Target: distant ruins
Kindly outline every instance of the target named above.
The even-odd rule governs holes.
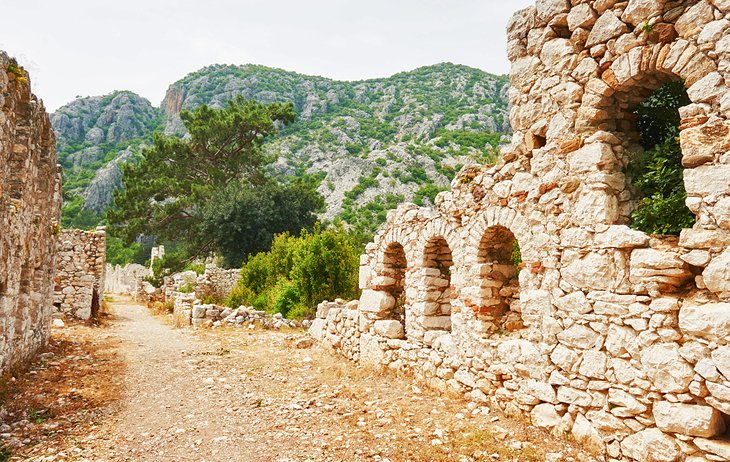
[[[454,389],[509,413],[528,415],[534,424],[561,433],[569,432],[579,441],[606,452],[610,460],[667,461],[730,460],[730,155],[730,2],[726,0],[671,2],[662,0],[596,1],[538,0],[535,6],[516,13],[508,26],[508,53],[512,64],[510,98],[513,139],[497,165],[488,168],[468,167],[452,183],[452,191],[438,195],[436,210],[407,205],[389,214],[388,222],[362,257],[360,280],[362,297],[348,304],[322,303],[310,332],[323,343],[355,361],[414,371],[433,387]],[[651,237],[625,226],[636,203],[635,191],[623,171],[632,155],[640,150],[631,109],[666,82],[683,80],[693,103],[681,109],[681,137],[687,205],[697,218],[693,228],[683,230],[679,239]],[[512,260],[515,239],[520,246],[524,268],[519,272]]]
[[[27,361],[47,340],[52,309],[53,279],[61,204],[60,171],[57,165],[54,136],[43,104],[31,93],[28,73],[6,54],[0,50],[0,374]]]
[[[57,266],[55,280],[55,294],[54,305],[59,312],[77,319],[84,320],[97,317],[99,313],[105,282],[106,258],[106,233],[103,227],[90,231],[71,229],[62,230],[58,239],[58,249]]]

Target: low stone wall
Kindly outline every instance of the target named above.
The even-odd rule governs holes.
[[[42,102],[31,93],[29,77],[5,52],[0,51],[0,375],[14,367],[24,365],[46,341],[49,335],[53,296],[53,278],[56,254],[55,235],[59,228],[61,199],[60,180],[60,169],[57,165],[54,136]]]
[[[139,264],[129,264],[124,266],[107,264],[105,269],[104,288],[104,293],[113,293],[118,294],[133,295],[137,294],[140,289],[140,285],[145,277],[150,275],[149,269]]]
[[[93,231],[70,229],[62,230],[58,239],[58,261],[55,282],[55,300],[54,304],[59,312],[78,319],[87,320],[97,315],[100,309],[104,286],[106,262],[106,234],[104,228],[98,228]]]

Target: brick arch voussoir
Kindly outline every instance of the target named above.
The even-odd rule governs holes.
[[[633,86],[649,75],[663,75],[671,78],[683,80],[688,88],[707,75],[717,70],[717,65],[706,53],[685,40],[679,39],[669,43],[661,43],[635,47],[617,56],[608,68],[598,77],[590,79],[586,84],[577,126],[584,127],[583,131],[592,132],[599,125],[612,116],[604,109],[614,107],[614,94],[632,91]]]
[[[428,243],[432,240],[438,238],[443,238],[446,242],[451,252],[454,266],[458,267],[463,265],[463,261],[464,249],[455,224],[440,217],[430,221],[424,228],[417,242],[416,247],[417,256],[415,262],[419,267],[423,267],[423,256]]]
[[[519,244],[524,261],[538,261],[540,257],[538,252],[534,245],[534,238],[525,218],[521,213],[513,209],[502,207],[490,207],[479,215],[470,225],[468,231],[468,235],[473,237],[468,242],[468,253],[476,258],[478,254],[482,236],[486,233],[488,229],[497,226],[501,226],[510,230],[517,240]]]

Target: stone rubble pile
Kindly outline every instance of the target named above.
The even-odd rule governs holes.
[[[61,198],[60,168],[57,164],[54,135],[43,103],[32,93],[28,73],[4,52],[0,50],[0,327],[0,375],[12,368],[23,366],[47,340],[51,321],[53,297],[53,280],[56,256],[56,236],[59,229]]]
[[[608,461],[730,461],[730,174],[730,2],[719,0],[672,2],[662,0],[596,1],[537,0],[535,6],[516,13],[508,27],[508,54],[512,63],[510,95],[513,138],[494,167],[466,166],[452,182],[451,190],[437,196],[435,210],[405,205],[392,213],[361,259],[360,275],[361,299],[347,303],[323,303],[310,329],[312,336],[351,360],[411,371],[435,388],[456,390],[507,413],[528,416],[534,424],[573,438],[604,453]],[[692,103],[680,109],[682,159],[688,208],[697,216],[695,225],[676,238],[653,237],[626,227],[639,198],[624,170],[631,158],[641,152],[632,109],[663,84],[683,80]],[[522,263],[512,258],[517,241]]]
[[[89,231],[74,229],[62,229],[58,239],[58,248],[57,267],[55,280],[55,298],[54,303],[58,314],[70,316],[77,319],[88,320],[98,314],[104,289],[106,264],[106,232],[102,226],[93,231]]]

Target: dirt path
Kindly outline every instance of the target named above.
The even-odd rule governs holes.
[[[399,377],[392,373],[357,367],[316,347],[301,350],[293,345],[306,335],[300,332],[276,332],[244,329],[204,331],[175,330],[145,308],[120,299],[112,304],[116,317],[109,333],[119,340],[119,353],[126,365],[118,404],[87,434],[68,439],[65,450],[33,460],[138,461],[353,461],[460,460],[584,461],[592,459],[559,440],[526,425],[490,414],[489,410],[453,396],[442,396],[419,388],[412,379]]]

